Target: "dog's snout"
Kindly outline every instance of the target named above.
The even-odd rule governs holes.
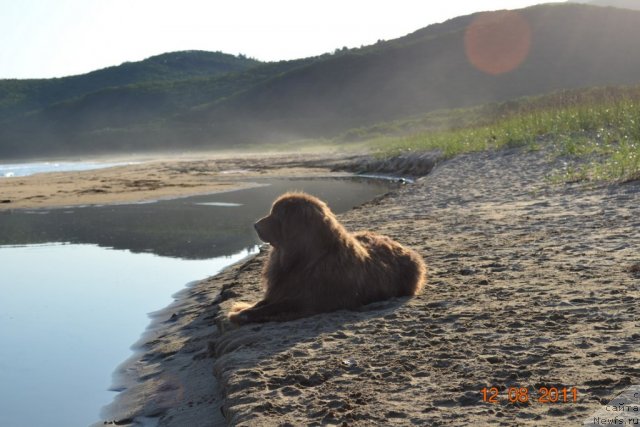
[[[268,243],[272,243],[272,238],[273,234],[272,234],[270,221],[268,217],[266,217],[261,219],[254,224],[254,228],[259,238],[263,241]]]

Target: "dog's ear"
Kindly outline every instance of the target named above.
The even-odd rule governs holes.
[[[346,232],[340,223],[339,223],[334,215],[327,206],[323,204],[325,206],[318,207],[319,211],[319,216],[317,217],[318,223],[318,235],[322,242],[326,246],[331,246],[339,243]]]
[[[346,233],[326,204],[318,199],[311,199],[302,204],[300,212],[298,226],[301,227],[300,234],[303,234],[308,241],[307,245],[312,246],[318,249],[326,249],[330,248],[340,241],[343,235]]]
[[[341,241],[346,232],[342,227],[326,204],[315,197],[302,193],[287,193],[279,198],[273,205],[271,214],[280,220],[281,228],[282,245],[295,252],[323,251]]]
[[[304,240],[310,236],[316,226],[312,209],[310,205],[302,200],[291,197],[292,198],[286,199],[286,203],[282,203],[274,207],[272,214],[281,218],[281,232],[283,241],[289,243],[296,241]]]

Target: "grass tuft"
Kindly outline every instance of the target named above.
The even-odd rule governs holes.
[[[368,145],[381,157],[391,156],[414,151],[439,151],[446,159],[464,153],[515,147],[529,147],[536,150],[543,144],[552,144],[557,156],[566,158],[568,165],[560,177],[562,181],[613,181],[622,182],[640,179],[640,87],[626,88],[620,87],[565,91],[550,95],[513,101],[485,108],[480,115],[477,109],[472,110],[478,121],[456,129],[440,130],[425,130],[402,136],[379,136],[368,141]]]

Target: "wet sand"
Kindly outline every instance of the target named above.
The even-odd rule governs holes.
[[[550,185],[545,179],[563,164],[542,152],[511,151],[467,155],[439,164],[431,174],[410,185],[339,216],[349,230],[369,229],[388,235],[421,252],[430,268],[429,285],[419,297],[378,303],[357,312],[337,312],[284,323],[255,324],[236,328],[225,319],[229,308],[236,301],[257,301],[261,294],[259,275],[265,256],[264,252],[183,291],[174,305],[156,314],[154,328],[138,343],[142,351],[122,367],[139,379],[130,383],[104,415],[107,422],[117,420],[128,426],[149,416],[161,426],[392,425],[523,425],[540,426],[579,425],[604,403],[631,384],[640,384],[640,317],[637,310],[640,291],[640,182],[606,186]],[[541,386],[568,390],[567,402],[547,403],[538,401]],[[529,398],[525,403],[509,403],[507,387],[526,388]],[[497,404],[483,402],[482,388],[498,387]]]
[[[178,158],[146,161],[142,163],[80,172],[64,172],[46,173],[23,177],[0,178],[0,210],[45,208],[69,206],[141,202],[234,190],[254,185],[251,180],[260,177],[275,177],[324,176],[330,173],[326,163],[327,155],[309,154],[253,154],[220,156],[203,154],[199,159]],[[331,173],[333,177],[339,174]]]

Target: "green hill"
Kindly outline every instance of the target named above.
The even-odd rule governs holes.
[[[581,1],[574,1],[577,3],[584,3],[598,6],[609,7],[614,7],[628,9],[636,10],[640,10],[640,2],[637,0],[585,0]]]
[[[150,82],[158,82],[199,77],[209,77],[248,69],[260,63],[259,61],[218,52],[191,51],[160,54],[138,62],[129,62],[81,75],[50,79],[30,79],[26,80],[4,79],[0,80],[0,120],[27,112],[40,109],[59,102],[75,98],[107,88]]]
[[[348,129],[445,108],[458,108],[566,89],[595,86],[634,84],[640,81],[640,12],[575,4],[552,4],[523,9],[519,12],[530,28],[531,48],[524,62],[513,71],[498,75],[484,73],[473,67],[465,54],[465,31],[478,14],[458,18],[422,29],[401,38],[357,49],[343,50],[317,57],[294,61],[260,64],[243,62],[239,69],[216,75],[196,74],[197,66],[189,67],[191,74],[166,76],[99,85],[94,89],[77,90],[73,96],[63,93],[50,102],[37,91],[37,103],[30,92],[16,98],[17,90],[10,91],[12,97],[0,96],[0,155],[7,157],[123,151],[231,147],[246,143],[271,142],[304,137],[331,137]],[[30,81],[7,81],[3,84],[28,85]]]
[[[364,49],[333,57],[289,73],[264,85],[257,86],[220,105],[214,105],[198,114],[202,117],[217,117],[228,126],[231,121],[253,124],[258,133],[281,130],[285,121],[287,131],[305,135],[321,135],[329,129],[342,129],[437,109],[462,107],[550,92],[554,90],[614,84],[633,84],[640,80],[640,13],[576,5],[547,5],[521,10],[522,14],[531,26],[532,36],[531,52],[525,62],[515,71],[497,76],[483,73],[471,66],[465,55],[464,32],[473,17],[459,18],[433,28],[428,28],[396,41],[384,44],[374,49]]]

